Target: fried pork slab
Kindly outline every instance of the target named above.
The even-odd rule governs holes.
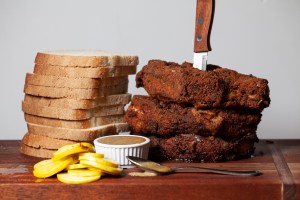
[[[135,95],[132,99],[131,104],[126,113],[124,118],[134,133],[141,133],[145,135],[153,135],[166,137],[173,136],[177,134],[195,134],[203,136],[213,136],[222,138],[227,141],[236,140],[250,133],[255,133],[262,116],[259,111],[251,110],[237,110],[215,109],[207,109],[209,110],[197,109],[194,107],[172,103],[164,102],[148,96]]]
[[[242,108],[262,110],[270,104],[268,81],[264,79],[258,78],[252,75],[244,75],[232,70],[211,65],[208,65],[206,72],[192,67],[192,63],[184,63],[180,65],[176,63],[157,60],[150,60],[136,76],[136,87],[144,87],[151,97],[155,97],[161,100],[179,103],[186,103],[194,105],[197,108]]]
[[[199,135],[191,134],[179,134],[172,137],[167,138],[163,138],[155,136],[150,136],[150,152],[149,158],[156,161],[167,160],[180,160],[192,162],[192,161],[211,162],[215,162],[235,160],[250,157],[253,153],[255,149],[254,145],[258,140],[255,134],[250,134],[245,136],[240,139],[233,142],[228,142],[221,139],[212,136],[208,137],[203,137]]]

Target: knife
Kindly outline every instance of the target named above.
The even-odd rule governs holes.
[[[214,13],[215,1],[213,0],[197,0],[196,12],[195,29],[194,48],[194,52],[193,67],[197,68],[201,70],[206,70],[207,63],[208,51],[211,51],[210,40],[210,34],[212,26],[213,19]]]

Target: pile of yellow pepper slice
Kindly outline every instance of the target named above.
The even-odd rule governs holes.
[[[73,184],[89,183],[100,179],[102,175],[108,174],[113,175],[119,175],[122,173],[122,169],[120,168],[118,163],[112,160],[105,158],[103,154],[96,153],[92,144],[86,142],[76,143],[77,144],[67,145],[62,147],[56,151],[51,159],[43,160],[35,164],[33,172],[34,176],[38,178],[45,178],[50,177],[56,174],[58,180],[64,183]]]

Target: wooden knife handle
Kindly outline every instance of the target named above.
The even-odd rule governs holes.
[[[212,26],[213,19],[214,13],[215,0],[197,0],[196,14],[195,27],[194,51],[195,52],[197,53],[202,52],[207,52],[211,50],[210,41],[210,34]]]

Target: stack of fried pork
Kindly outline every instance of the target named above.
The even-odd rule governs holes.
[[[149,96],[144,96],[138,95],[134,96],[130,105],[125,115],[125,120],[129,125],[133,133],[146,136],[151,139],[150,153],[149,157],[154,160],[176,160],[209,162],[224,161],[246,158],[252,155],[255,149],[254,145],[258,140],[256,132],[257,128],[262,116],[261,112],[270,104],[268,81],[251,75],[244,75],[232,70],[208,64],[207,71],[202,71],[192,67],[192,63],[184,63],[180,65],[176,63],[166,62],[158,60],[152,60],[136,75],[136,83],[137,87],[143,87],[148,92]]]

